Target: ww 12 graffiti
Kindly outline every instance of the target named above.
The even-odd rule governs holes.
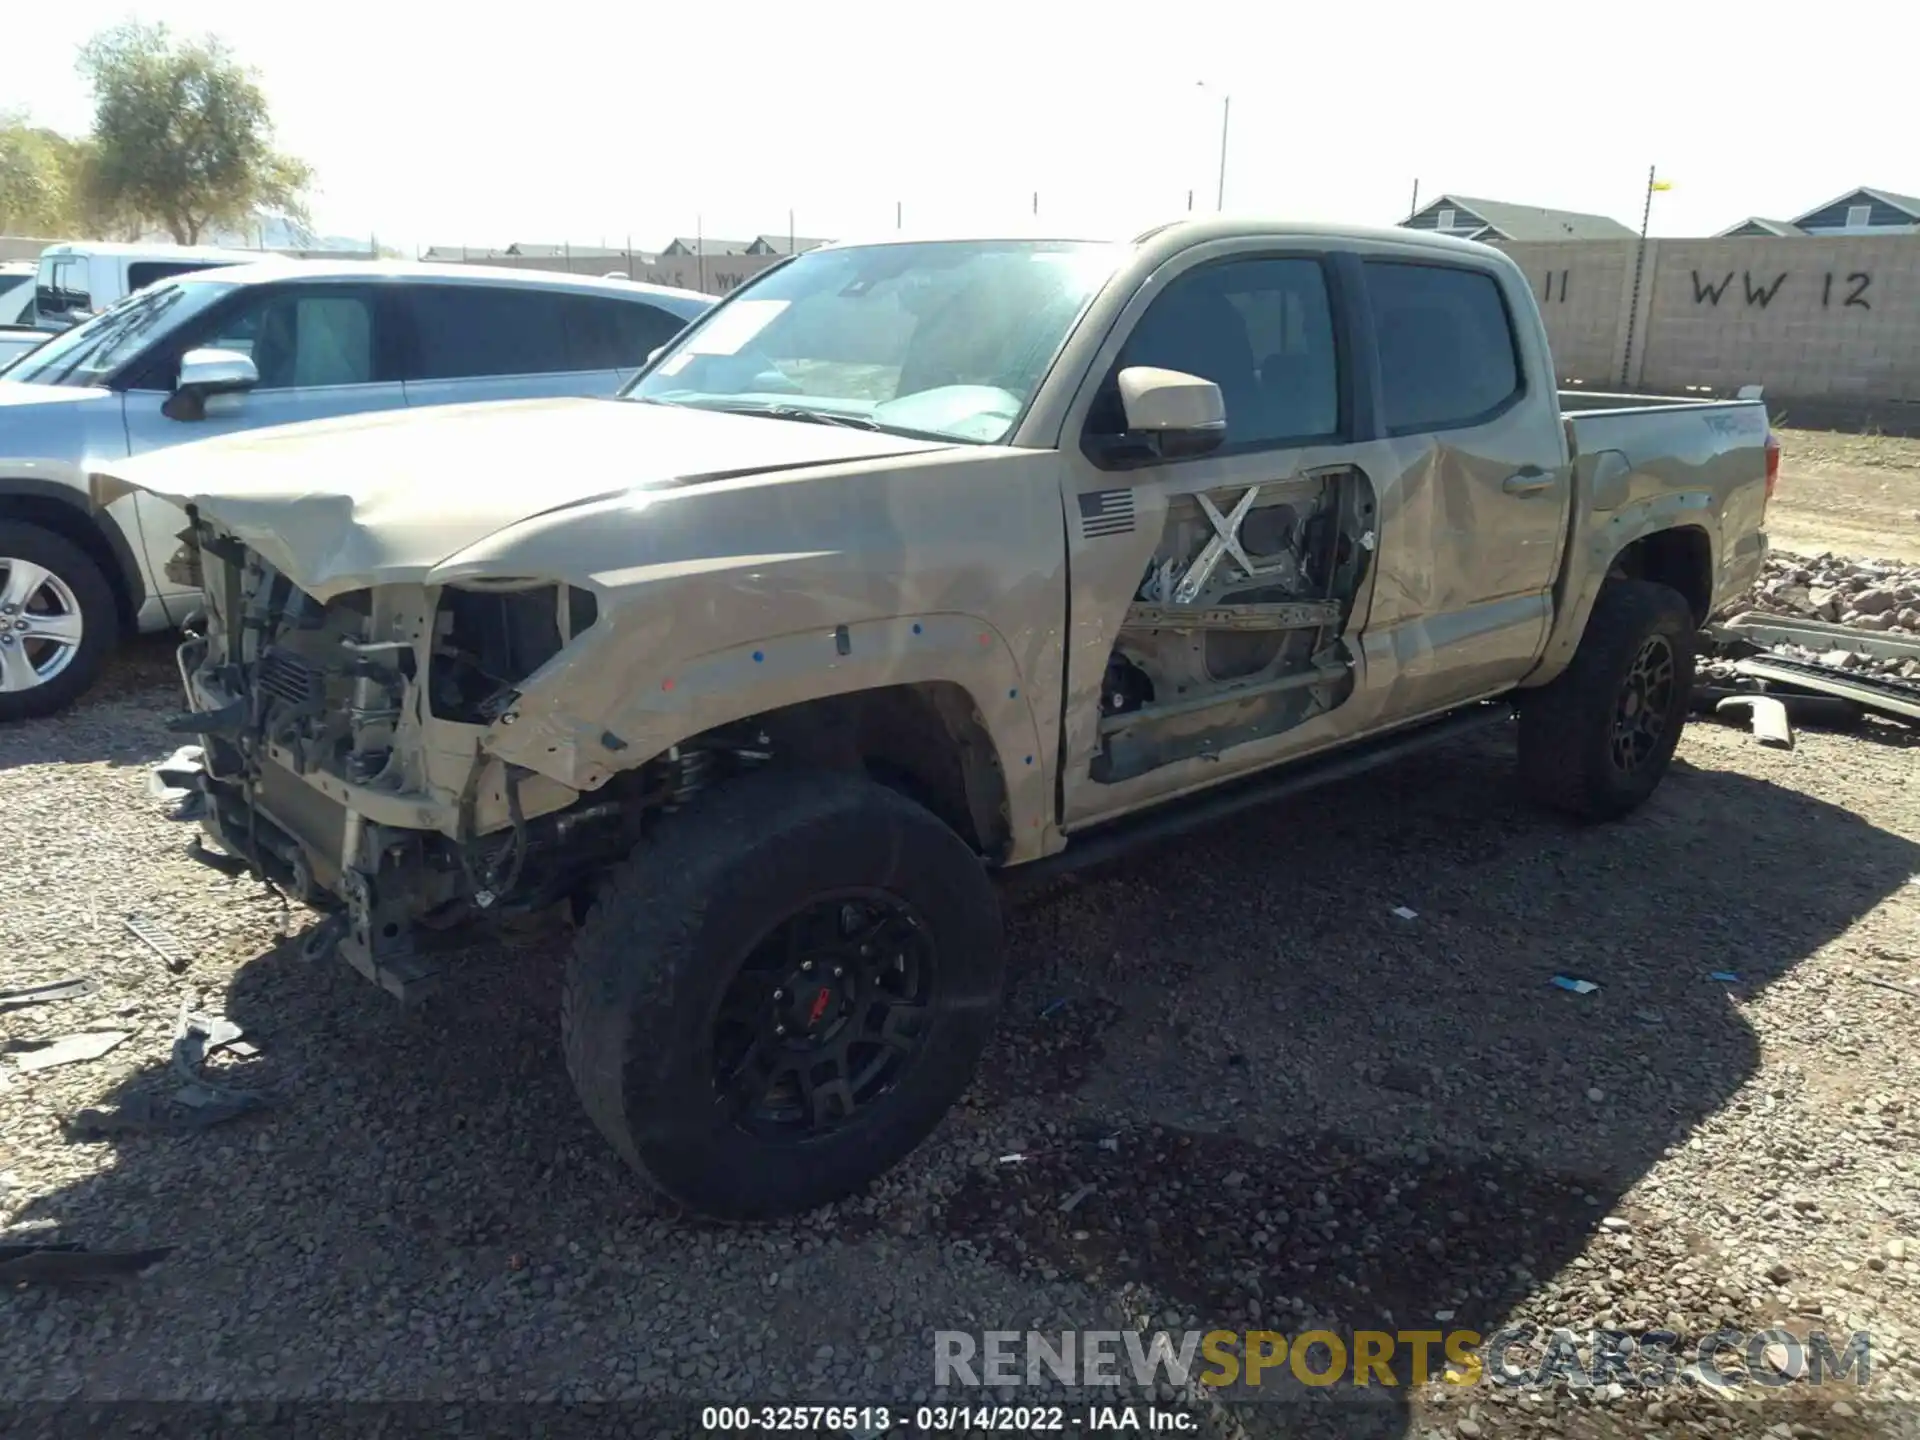
[[[1836,274],[1829,272],[1822,277],[1821,308],[1832,308],[1837,300],[1842,308],[1853,307],[1870,310],[1872,306],[1866,295],[1873,278],[1868,272],[1853,272],[1846,275],[1841,285],[1835,286]],[[1740,271],[1741,291],[1747,306],[1764,309],[1774,300],[1790,277],[1790,272],[1780,272],[1769,281],[1763,276],[1757,277],[1747,271]],[[1736,272],[1729,270],[1718,281],[1702,277],[1697,269],[1690,272],[1695,303],[1718,307],[1732,287]]]

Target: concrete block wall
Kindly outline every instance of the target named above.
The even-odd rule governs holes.
[[[641,282],[722,295],[786,257],[782,256],[741,256],[709,257],[704,261],[689,257],[653,257],[614,255],[539,257],[474,254],[469,263],[508,268],[601,276],[617,272]]]
[[[1676,394],[1699,388],[1728,393],[1744,384],[1761,384],[1775,405],[1880,413],[1920,406],[1920,235],[1649,240],[1626,380],[1627,387]],[[1621,384],[1636,241],[1514,243],[1504,247],[1526,272],[1541,306],[1562,381],[1607,389]]]
[[[1557,367],[1563,379],[1577,378],[1588,384],[1598,384],[1608,374],[1618,375],[1622,314],[1632,277],[1633,249],[1612,241],[1569,241],[1550,244],[1505,247],[1524,269],[1544,318]]]

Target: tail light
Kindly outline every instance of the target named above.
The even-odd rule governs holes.
[[[1778,481],[1781,458],[1781,444],[1776,434],[1769,430],[1765,443],[1765,497],[1769,503],[1774,496]]]

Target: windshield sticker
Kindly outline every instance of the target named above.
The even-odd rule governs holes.
[[[790,304],[785,300],[741,300],[725,306],[687,342],[682,354],[734,355]]]

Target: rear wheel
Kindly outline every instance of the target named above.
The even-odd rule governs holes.
[[[1551,683],[1522,698],[1518,749],[1523,782],[1533,798],[1582,819],[1598,821],[1621,817],[1648,799],[1668,768],[1686,718],[1694,678],[1696,626],[1689,602],[1671,587],[1638,579],[1609,581],[1598,598],[1577,651],[1567,669]]]
[[[563,1037],[570,1072],[591,1119],[639,1174],[689,1209],[725,1219],[754,1219],[805,1210],[848,1194],[898,1162],[928,1134],[967,1085],[992,1024],[1003,979],[998,901],[978,857],[929,811],[866,779],[834,774],[765,772],[725,786],[664,823],[606,887],[577,938],[563,999]]]
[[[118,616],[113,592],[97,564],[76,545],[55,532],[22,522],[0,522],[0,722],[48,716],[69,704],[92,686],[118,634]]]

